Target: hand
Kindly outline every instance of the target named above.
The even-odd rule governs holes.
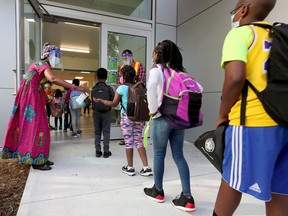
[[[224,117],[220,117],[219,115],[217,122],[216,120],[216,128],[218,128],[222,123],[230,121],[228,119],[228,116]]]
[[[94,98],[93,96],[93,101],[96,102],[103,103],[104,105],[104,100],[99,98]]]

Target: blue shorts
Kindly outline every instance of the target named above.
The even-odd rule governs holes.
[[[249,194],[261,200],[267,201],[271,200],[271,193],[286,195],[288,195],[288,128],[278,126],[266,127],[254,127],[232,126],[228,126],[226,131],[225,140],[225,146],[222,177],[231,187],[238,191]]]

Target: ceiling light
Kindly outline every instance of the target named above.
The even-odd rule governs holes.
[[[86,74],[90,74],[92,72],[88,72],[82,71],[80,73]]]
[[[63,22],[66,24],[78,26],[91,28],[95,28],[99,29],[99,27],[97,26],[87,25],[75,23],[67,22]]]
[[[85,77],[76,76],[75,79],[83,79]]]
[[[60,47],[61,52],[62,51],[75,52],[86,53],[90,53],[90,50],[89,49],[85,50],[80,49],[70,48]]]
[[[24,19],[28,22],[35,22],[35,19],[33,18],[26,18]]]

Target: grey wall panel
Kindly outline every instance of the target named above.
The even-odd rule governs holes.
[[[1,103],[0,126],[0,147],[2,147],[4,136],[9,118],[11,113],[12,107],[13,102],[15,97],[13,96],[15,84],[15,76],[12,70],[16,68],[16,49],[15,26],[15,1],[13,0],[9,1],[5,0],[0,0],[0,25],[3,30],[0,35],[0,45],[1,49],[0,56],[0,63],[1,67],[0,74],[1,79],[0,80],[0,99]]]
[[[187,129],[185,133],[185,140],[192,142],[196,140],[198,136],[207,131],[215,129],[216,121],[218,117],[219,111],[221,93],[219,92],[215,92],[213,93],[204,93],[203,96],[203,109],[202,107],[203,115],[203,122],[204,122],[202,126],[190,129]]]
[[[14,88],[14,84],[15,80],[14,75],[12,70],[16,68],[16,50],[15,27],[15,0],[6,1],[8,0],[0,0],[0,25],[2,29],[0,36],[0,45],[1,49],[0,56],[0,63],[1,67],[0,74],[1,79],[0,80],[0,95],[2,95],[1,88]]]
[[[8,122],[8,120],[11,114],[15,98],[16,97],[12,96],[13,91],[10,89],[0,89],[1,95],[1,105],[0,124],[0,147],[2,147],[3,142]]]
[[[182,0],[178,0],[178,10],[177,25],[179,25],[184,22],[190,19],[196,15],[200,13],[208,8],[221,1],[222,0]]]
[[[156,22],[159,23],[171,25],[176,26],[177,16],[177,0],[157,0],[156,3]]]
[[[166,39],[168,39],[176,43],[176,29],[178,28],[171,26],[159,24],[156,24],[156,32],[157,32],[155,40],[156,44],[154,45],[157,45],[157,43],[162,41]]]
[[[222,51],[222,47],[224,39],[230,28],[230,19],[229,12],[225,13],[224,7],[231,8],[220,3],[208,10],[177,28],[177,44],[182,50],[184,65],[186,67],[187,71],[192,73],[204,87],[204,91],[207,92],[221,91],[224,75],[222,68],[220,66]]]
[[[267,18],[267,22],[268,21],[272,23],[278,21],[276,22],[281,22],[288,23],[288,13],[287,15],[288,1],[286,0],[278,0],[274,8],[271,12]]]

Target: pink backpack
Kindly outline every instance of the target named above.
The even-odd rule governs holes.
[[[164,93],[161,107],[159,108],[160,112],[165,119],[172,125],[177,129],[185,129],[194,127],[202,125],[203,121],[203,118],[201,110],[202,100],[202,93],[203,89],[201,85],[191,76],[188,73],[178,72],[170,68],[164,68],[164,86],[163,93]]]

